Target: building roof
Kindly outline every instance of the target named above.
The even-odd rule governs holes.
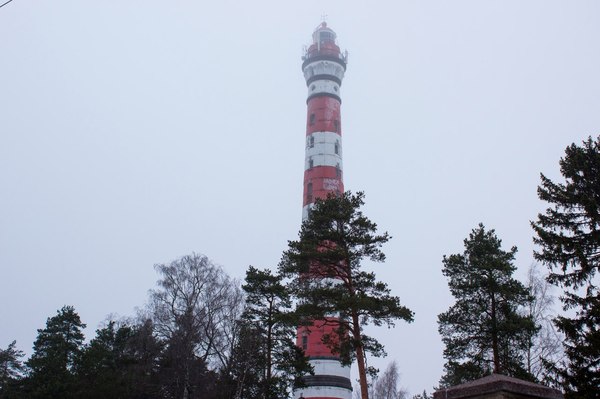
[[[560,391],[546,386],[498,374],[492,374],[483,378],[448,388],[439,390],[434,393],[434,399],[453,399],[477,397],[501,391],[517,395],[517,397],[532,398],[562,399],[563,395]]]

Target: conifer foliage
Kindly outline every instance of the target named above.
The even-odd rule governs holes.
[[[22,351],[16,348],[16,341],[12,341],[8,346],[6,350],[0,349],[0,398],[7,397],[11,397],[10,393],[12,390],[12,385],[17,383],[22,376],[24,369],[21,359],[24,355]]]
[[[274,274],[269,270],[260,270],[250,265],[246,273],[245,283],[242,287],[246,294],[246,308],[242,317],[242,321],[245,335],[241,343],[249,344],[254,346],[254,351],[250,355],[256,375],[256,382],[239,388],[247,389],[254,384],[254,396],[245,396],[266,399],[288,398],[291,388],[302,386],[302,375],[312,373],[312,369],[301,348],[295,345],[294,341],[297,322],[290,312],[292,301],[290,293],[284,283],[281,275]],[[246,363],[249,359],[238,358],[237,362]],[[242,376],[238,376],[237,380],[242,380]]]
[[[590,137],[580,146],[573,144],[566,148],[565,155],[559,162],[561,174],[565,179],[564,183],[556,183],[542,174],[538,194],[540,199],[548,203],[549,207],[531,224],[535,232],[534,240],[540,249],[534,253],[536,259],[547,265],[550,270],[548,281],[562,288],[564,292],[561,298],[564,310],[572,312],[556,319],[557,328],[565,335],[565,352],[567,359],[567,367],[557,367],[559,378],[563,382],[567,398],[600,398],[600,201],[600,136],[595,141]]]
[[[413,321],[413,312],[400,304],[399,298],[392,295],[386,283],[377,281],[374,273],[363,270],[362,261],[385,262],[385,256],[380,247],[390,239],[388,233],[378,234],[377,225],[364,216],[360,208],[364,203],[364,194],[347,192],[341,195],[331,195],[326,199],[316,201],[308,219],[303,222],[298,241],[289,241],[289,248],[284,254],[280,267],[281,272],[290,277],[298,303],[297,312],[307,323],[308,329],[316,321],[333,326],[335,332],[323,337],[324,343],[341,357],[342,363],[349,364],[356,358],[358,368],[362,399],[368,399],[366,352],[378,357],[385,354],[383,346],[374,338],[365,334],[364,327],[369,324],[393,326],[396,320]],[[332,318],[331,314],[342,316]]]
[[[444,342],[445,373],[441,380],[442,386],[452,386],[482,377],[493,372],[520,378],[532,379],[526,370],[523,357],[528,347],[529,339],[536,329],[531,317],[523,316],[518,312],[518,308],[527,304],[531,299],[526,288],[512,276],[516,268],[513,264],[516,246],[505,252],[501,247],[501,241],[492,230],[487,231],[481,223],[464,241],[465,249],[463,253],[443,257],[443,273],[448,279],[448,285],[457,302],[438,317],[439,331]]]
[[[78,314],[72,306],[63,306],[56,315],[48,319],[44,329],[39,329],[37,338],[34,343],[34,352],[26,364],[31,370],[30,380],[31,398],[67,398],[74,397],[75,366],[82,352],[84,336],[82,330],[87,326],[82,323]]]

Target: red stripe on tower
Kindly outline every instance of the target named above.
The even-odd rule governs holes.
[[[340,110],[341,101],[340,90],[347,63],[347,54],[342,54],[336,42],[336,33],[323,23],[313,32],[313,41],[303,57],[302,68],[308,88],[306,142],[303,205],[303,220],[307,218],[316,198],[325,199],[329,193],[343,193],[342,136]],[[350,375],[350,368],[342,365],[337,355],[332,354],[330,349],[322,343],[323,334],[333,333],[333,327],[321,321],[315,321],[309,332],[306,327],[298,327],[297,332],[297,345],[304,349],[314,368],[314,375],[304,377],[307,387],[294,391],[294,398],[317,399],[352,399],[352,390]]]

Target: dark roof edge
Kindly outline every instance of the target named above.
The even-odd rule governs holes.
[[[434,399],[463,399],[476,397],[502,391],[520,395],[524,398],[553,399],[563,399],[563,394],[558,390],[546,386],[501,375],[493,374],[492,375],[470,382],[453,387],[439,390],[434,393]]]

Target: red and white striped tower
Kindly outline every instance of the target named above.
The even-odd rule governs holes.
[[[340,89],[347,63],[347,54],[342,54],[336,43],[336,34],[324,22],[313,32],[313,41],[304,55],[302,67],[308,89],[306,143],[303,206],[303,221],[307,218],[310,210],[316,198],[326,198],[329,193],[340,193],[344,191],[342,175],[342,144],[340,106],[341,102]],[[314,368],[314,375],[304,377],[307,387],[294,391],[294,398],[329,399],[352,399],[352,390],[350,375],[350,367],[341,364],[338,356],[332,354],[330,349],[322,343],[322,335],[333,332],[334,327],[315,320],[309,331],[305,326],[297,328],[297,345],[303,348]]]

